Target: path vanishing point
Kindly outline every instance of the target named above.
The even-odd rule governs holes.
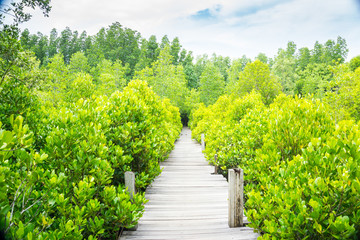
[[[143,240],[169,240],[180,239],[187,240],[194,239],[198,240],[202,239],[211,240],[226,240],[230,239],[245,240],[256,239],[259,235],[250,228],[246,227],[238,228],[228,228],[228,184],[225,178],[219,174],[211,174],[215,171],[213,166],[209,166],[201,150],[201,146],[195,141],[191,139],[191,132],[189,128],[184,128],[181,133],[181,136],[175,144],[175,148],[170,154],[168,159],[162,163],[163,171],[146,190],[146,198],[150,200],[145,206],[145,212],[143,216],[140,220],[136,231],[125,231],[119,239],[124,240],[136,239]]]

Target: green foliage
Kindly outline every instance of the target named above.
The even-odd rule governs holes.
[[[180,58],[179,60],[182,64],[186,78],[187,82],[187,87],[190,89],[197,88],[198,86],[198,77],[195,71],[195,67],[193,61],[194,57],[192,55],[192,51],[187,52],[184,48],[180,53]]]
[[[170,46],[166,45],[161,51],[159,55],[158,60],[154,62],[152,68],[146,68],[139,72],[137,72],[135,78],[143,80],[148,82],[153,89],[155,93],[162,97],[170,99],[171,103],[179,108],[181,114],[188,114],[187,109],[189,108],[185,105],[184,98],[190,93],[186,85],[186,80],[182,65],[176,66],[172,64],[173,59],[170,53]]]
[[[26,28],[21,34],[20,39],[21,45],[29,50],[31,50],[39,60],[43,63],[47,60],[47,54],[46,54],[49,47],[48,45],[48,41],[47,36],[43,35],[39,31],[37,35],[30,35],[30,33]]]
[[[16,115],[21,114],[25,116],[38,107],[38,102],[36,97],[34,91],[40,87],[43,79],[43,75],[39,68],[39,63],[31,53],[27,52],[17,52],[15,56],[10,56],[5,53],[0,58],[1,71],[0,90],[0,121],[3,122],[5,129],[10,129],[9,117],[14,114]]]
[[[198,141],[200,141],[201,137],[202,132],[203,133],[207,135],[207,131],[212,127],[215,122],[221,120],[224,116],[223,114],[218,116],[216,115],[220,112],[226,112],[227,108],[229,105],[230,100],[229,96],[225,95],[220,97],[216,103],[207,107],[203,104],[199,105],[199,107],[196,111],[195,110],[191,116],[190,126],[192,130],[192,137]]]
[[[189,54],[184,58],[184,62],[185,72],[187,76],[189,88],[194,88],[198,89],[200,86],[200,79],[202,74],[209,74],[204,72],[206,68],[208,72],[208,66],[213,65],[216,69],[216,75],[220,75],[217,73],[220,73],[221,77],[226,84],[228,81],[229,69],[231,64],[231,60],[229,57],[225,57],[214,54],[210,57],[206,54],[196,57],[196,63],[192,64],[193,58],[190,51]]]
[[[360,160],[358,145],[360,130],[354,121],[343,121],[335,124],[330,107],[319,100],[295,98],[283,95],[278,96],[268,108],[263,104],[261,95],[253,93],[241,98],[222,97],[213,105],[206,108],[203,104],[193,113],[190,125],[193,131],[193,137],[199,141],[201,133],[205,133],[206,147],[205,151],[208,161],[224,170],[237,167],[243,168],[245,173],[246,214],[253,227],[262,234],[261,239],[355,239],[359,236],[360,226],[360,211],[359,198],[360,186],[358,165]],[[345,76],[350,77],[352,72],[347,71]],[[214,161],[214,154],[218,155],[217,162]],[[343,77],[340,69],[337,74]]]
[[[66,101],[71,102],[76,101],[82,98],[84,99],[88,99],[94,94],[95,90],[95,85],[93,84],[93,80],[91,76],[89,74],[82,72],[80,72],[75,75],[75,79],[71,82],[70,87],[67,89],[65,97]]]
[[[263,53],[259,53],[255,59],[263,63],[268,64],[269,62],[269,60],[267,56],[265,56],[267,55]]]
[[[64,100],[64,96],[66,95],[67,90],[70,86],[71,80],[69,76],[69,69],[67,65],[65,65],[63,54],[59,53],[50,58],[48,63],[46,67],[46,71],[45,74],[47,81],[44,83],[43,94],[42,98],[44,102],[48,102],[54,106],[60,106]]]
[[[226,85],[225,92],[228,94],[230,94],[232,90],[235,86],[239,79],[239,73],[243,71],[244,70],[246,65],[252,61],[249,59],[244,55],[242,58],[234,60],[231,65],[229,69],[227,70],[228,76],[228,80]]]
[[[332,80],[333,76],[333,74],[330,66],[324,63],[311,63],[313,64],[308,64],[307,66],[303,71],[299,71],[299,75],[300,81],[299,79],[298,84],[301,83],[301,87],[297,89],[296,93],[302,95],[313,94],[320,98],[324,96],[326,87],[327,87],[328,82]]]
[[[329,82],[327,86],[327,91],[323,101],[327,102],[331,106],[333,111],[334,117],[337,121],[350,118],[360,120],[360,104],[359,100],[360,88],[360,70],[358,67],[354,72],[350,70],[348,66],[344,64],[345,65],[340,65],[333,68],[332,69],[334,76],[333,80]]]
[[[105,94],[109,96],[117,90],[122,90],[126,85],[127,81],[125,77],[129,69],[128,65],[124,66],[122,65],[121,61],[118,60],[114,63],[108,60],[103,59],[97,66],[93,73],[95,81],[97,84],[98,92],[101,94]]]
[[[95,113],[85,101],[79,101],[76,106],[81,112],[80,118],[76,118],[68,111],[60,112],[62,118],[47,138],[47,143],[44,149],[38,153],[32,149],[32,134],[28,132],[27,125],[23,126],[21,116],[12,121],[14,129],[10,132],[1,130],[2,142],[1,176],[7,176],[6,180],[2,179],[3,194],[1,201],[1,220],[6,229],[7,234],[17,239],[30,239],[33,235],[40,239],[56,238],[69,239],[80,239],[92,235],[96,237],[109,237],[114,236],[114,228],[133,226],[142,213],[145,200],[142,194],[138,194],[131,202],[127,192],[120,186],[117,189],[109,184],[114,171],[106,156],[107,154],[106,140],[101,132],[99,132],[101,124],[94,126],[90,114]],[[87,124],[83,124],[86,117]]]
[[[51,9],[51,8],[50,4],[49,6],[50,0],[23,0],[19,1],[11,1],[1,10],[0,17],[0,23],[1,25],[5,24],[3,19],[5,15],[10,16],[12,17],[13,25],[17,26],[20,23],[26,22],[30,20],[31,16],[32,17],[30,13],[25,13],[24,9],[30,8],[34,9],[37,8],[41,9],[44,16],[48,16],[49,13]]]
[[[79,52],[72,56],[69,65],[66,65],[61,54],[57,54],[49,60],[49,62],[46,68],[46,76],[47,80],[44,84],[44,89],[41,93],[43,101],[52,106],[61,106],[64,102],[68,103],[83,98],[88,98],[95,94],[100,95],[104,94],[109,96],[117,90],[122,90],[127,83],[125,76],[129,66],[123,66],[120,61],[113,62],[104,59],[98,63],[96,67],[91,70],[87,64],[87,58],[83,53]]]
[[[296,68],[296,60],[293,54],[289,54],[288,51],[292,53],[296,50],[292,49],[294,50],[287,49],[289,50],[287,51],[281,49],[276,57],[274,63],[272,67],[272,71],[273,71],[275,75],[279,77],[279,80],[282,86],[282,91],[287,94],[293,95],[294,93],[295,85],[298,80],[299,77],[297,73],[295,72]]]
[[[30,16],[23,9],[39,7],[47,15],[50,9],[48,1],[23,0],[10,3],[10,7],[0,13],[0,193],[0,224],[9,236],[18,239],[114,239],[125,228],[133,227],[142,215],[146,201],[142,192],[161,171],[159,163],[168,156],[181,129],[181,115],[183,122],[189,116],[194,138],[200,141],[201,134],[206,133],[206,156],[209,162],[220,167],[225,174],[228,168],[242,167],[245,171],[246,212],[253,228],[262,233],[261,239],[355,239],[360,237],[360,194],[359,149],[360,129],[354,121],[340,121],[351,118],[359,120],[360,71],[357,57],[344,64],[348,50],[344,39],[330,40],[323,44],[316,42],[313,49],[302,48],[297,52],[295,43],[289,42],[285,50],[280,49],[274,60],[261,53],[253,63],[244,56],[230,64],[229,57],[202,55],[194,65],[192,53],[182,49],[178,37],[170,41],[165,34],[159,45],[155,36],[143,40],[139,33],[116,23],[102,29],[94,36],[87,36],[86,31],[80,34],[67,28],[59,34],[53,29],[49,37],[39,33],[33,36],[26,30],[20,35],[16,24],[29,20]],[[124,186],[124,171],[133,171],[136,175],[136,187],[140,192],[131,199]],[[279,95],[282,88],[286,94],[313,94],[324,101]],[[13,25],[5,25],[3,19],[3,13],[14,13]],[[140,80],[129,81],[135,75]],[[23,47],[33,52],[23,51]]]
[[[185,111],[188,115],[187,116],[189,117],[193,111],[193,110],[198,108],[200,104],[200,92],[195,89],[191,89],[189,95],[185,97],[184,103],[185,107]]]
[[[350,60],[350,64],[349,66],[352,71],[354,71],[358,68],[360,67],[360,56],[357,56],[355,57]]]
[[[180,53],[181,47],[180,42],[178,37],[175,37],[171,43],[170,48],[170,54],[172,57],[172,62],[175,66],[176,65],[179,63],[180,57]]]
[[[150,67],[152,62],[152,59],[148,58],[148,46],[149,42],[145,39],[143,39],[141,40],[141,44],[139,60],[136,65],[135,68],[136,71],[139,71],[145,68],[146,67]],[[157,45],[156,41],[155,39],[155,42]]]
[[[316,41],[313,49],[311,53],[310,63],[318,64],[323,63],[327,65],[336,65],[340,63],[344,63],[345,60],[348,52],[347,45],[345,39],[338,37],[336,42],[333,40],[329,40],[324,44],[322,44],[317,41]]]
[[[219,55],[213,54],[210,60],[210,62],[214,64],[215,67],[217,67],[223,77],[225,82],[227,83],[228,81],[228,71],[230,67],[231,63],[231,59],[228,57],[224,57]]]
[[[264,234],[261,239],[283,238],[290,239],[296,238],[323,239],[355,239],[359,232],[360,219],[359,192],[359,172],[357,167],[359,163],[358,138],[359,131],[357,125],[353,122],[340,122],[331,136],[314,138],[306,145],[302,151],[301,155],[297,155],[294,159],[277,167],[272,167],[273,173],[270,181],[265,183],[265,179],[258,184],[262,187],[262,191],[253,190],[248,194],[249,198],[247,206],[253,209],[248,210],[248,215],[253,221],[252,225],[257,227]]]
[[[347,45],[345,39],[338,37],[336,41],[330,40],[323,44],[315,42],[313,50],[306,47],[296,50],[296,46],[294,42],[288,42],[288,45],[286,49],[279,49],[278,54],[275,58],[272,67],[272,72],[278,77],[283,88],[283,93],[294,95],[299,95],[314,94],[320,98],[324,97],[327,83],[332,79],[331,67],[344,63],[348,52]]]
[[[71,56],[69,66],[68,65],[69,71],[72,75],[73,74],[80,72],[89,72],[90,68],[89,64],[88,66],[88,61],[84,53],[82,52],[76,52]]]
[[[160,173],[158,162],[163,161],[173,147],[173,143],[180,133],[182,127],[178,110],[170,105],[168,101],[161,101],[157,95],[149,89],[146,83],[141,81],[131,81],[122,93],[116,92],[111,96],[110,101],[112,104],[112,108],[109,113],[114,122],[107,135],[110,140],[114,143],[121,144],[124,154],[129,161],[130,169],[139,174],[144,173],[146,178],[145,186],[151,182],[153,178]],[[127,171],[124,165],[123,171]]]
[[[243,123],[242,119],[250,109],[256,108],[263,109],[264,105],[260,94],[253,92],[241,98],[233,96],[223,96],[219,98],[217,102],[206,109],[202,106],[193,113],[190,127],[192,128],[192,136],[199,141],[202,132],[205,134],[206,144],[206,150],[205,152],[210,163],[215,164],[223,169],[225,169],[236,166],[235,159],[229,160],[236,149],[235,139],[233,137],[238,128],[238,125]],[[215,154],[218,154],[218,162],[213,161]]]
[[[136,194],[132,200],[123,185],[123,176],[125,171],[134,171],[136,175],[136,187],[140,190],[145,189],[160,172],[159,162],[163,160],[172,149],[182,127],[178,108],[172,106],[168,100],[161,100],[143,81],[133,81],[121,92],[115,92],[109,99],[105,96],[89,96],[94,88],[90,75],[80,73],[72,83],[73,92],[68,95],[69,104],[58,109],[54,108],[47,108],[49,117],[42,119],[42,131],[37,131],[45,141],[38,151],[34,149],[34,142],[36,138],[27,125],[23,125],[23,117],[10,118],[11,130],[0,129],[0,186],[2,194],[0,198],[0,220],[8,235],[17,239],[58,239],[78,239],[89,238],[114,239],[123,228],[134,227],[144,210],[143,205],[146,201],[142,192]]]
[[[281,92],[281,88],[277,78],[270,73],[270,70],[268,65],[258,60],[257,60],[252,63],[247,64],[244,71],[240,72],[239,80],[232,92],[237,95],[242,96],[254,90],[260,93],[262,97],[265,104],[270,104],[277,95]]]
[[[134,69],[140,54],[139,43],[140,35],[138,32],[128,28],[124,28],[120,23],[116,22],[111,25],[105,30],[104,37],[107,41],[102,41],[101,37],[97,38],[98,43],[96,43],[104,54],[105,58],[114,62],[117,60],[122,60],[120,61],[124,63],[128,63],[131,69]],[[121,41],[118,40],[121,39]]]
[[[297,60],[296,64],[297,66],[297,70],[301,70],[300,71],[304,70],[309,63],[310,63],[311,55],[310,50],[306,47],[299,49],[299,53],[297,55]]]
[[[72,43],[76,42],[73,39],[77,37],[77,33],[75,30],[74,34],[71,29],[68,27],[66,27],[61,33],[58,41],[59,43],[59,52],[63,55],[65,63],[69,64],[71,56],[76,52],[78,51]]]
[[[210,63],[208,63],[205,67],[205,68],[200,77],[200,85],[199,89],[200,95],[200,100],[207,106],[216,102],[217,99],[224,93],[225,83],[224,77],[221,74],[219,70],[214,64]]]

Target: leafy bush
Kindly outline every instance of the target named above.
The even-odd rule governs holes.
[[[5,226],[6,233],[17,239],[78,239],[89,238],[114,239],[123,229],[134,226],[144,211],[143,205],[146,201],[142,192],[135,194],[132,200],[124,187],[123,175],[125,171],[136,171],[136,187],[143,190],[160,172],[159,161],[163,160],[173,147],[173,143],[178,136],[182,127],[178,108],[171,106],[168,100],[162,100],[152,92],[145,82],[133,81],[121,92],[115,92],[109,99],[105,96],[92,96],[85,100],[81,98],[77,101],[59,109],[49,108],[48,118],[42,123],[48,125],[38,132],[45,134],[46,141],[40,150],[34,150],[34,136],[20,116],[11,119],[12,131],[0,130],[0,186],[2,194],[0,200],[1,226]]]
[[[278,96],[269,107],[265,107],[260,98],[254,93],[245,97],[229,101],[226,97],[220,98],[217,103],[207,108],[201,107],[192,114],[193,118],[192,122],[193,132],[196,138],[203,131],[206,135],[206,152],[209,162],[214,163],[213,154],[218,153],[218,160],[216,164],[224,170],[236,167],[244,168],[245,177],[246,213],[251,226],[262,234],[261,239],[356,239],[360,237],[360,180],[358,166],[360,162],[359,135],[359,127],[352,121],[343,121],[336,124],[332,116],[332,108],[318,100],[293,98],[283,95]]]
[[[277,168],[273,168],[272,180],[267,182],[262,181],[263,191],[252,190],[248,195],[249,199],[247,203],[248,209],[248,216],[252,222],[251,226],[257,227],[264,234],[261,239],[271,239],[275,238],[286,239],[355,239],[359,238],[360,222],[360,172],[358,168],[360,160],[359,147],[359,127],[353,122],[340,122],[331,136],[324,138],[313,138],[302,152],[287,163],[283,163]]]
[[[20,115],[27,116],[32,111],[39,107],[39,102],[34,93],[34,90],[40,88],[41,82],[43,75],[39,68],[39,63],[34,56],[34,54],[27,52],[18,52],[16,57],[12,56],[16,59],[9,60],[5,57],[3,51],[0,55],[0,79],[1,77],[0,86],[0,121],[2,122],[5,129],[10,129],[9,116],[22,114]],[[5,32],[1,32],[1,37]],[[11,43],[11,45],[16,45],[16,43]]]
[[[175,139],[179,136],[182,127],[178,108],[171,106],[169,100],[162,100],[149,88],[145,82],[139,81],[133,81],[121,92],[115,92],[110,99],[111,107],[109,110],[109,115],[111,122],[108,133],[106,133],[107,138],[117,145],[121,146],[123,152],[127,162],[122,165],[122,172],[131,170],[137,173],[137,178],[141,178],[143,181],[137,181],[139,188],[145,188],[160,172],[160,168],[158,162],[163,161],[174,146]],[[122,175],[117,177],[122,178]]]
[[[232,130],[224,133],[224,134],[229,136],[229,143],[222,148],[218,152],[218,161],[217,165],[224,169],[224,170],[240,166],[244,169],[247,169],[246,165],[250,165],[252,160],[255,158],[256,150],[261,148],[263,144],[263,138],[264,134],[268,131],[268,111],[263,105],[254,107],[254,109],[249,109],[249,111],[238,124],[233,125]]]
[[[238,125],[242,123],[241,120],[248,111],[248,110],[256,107],[260,108],[264,108],[261,95],[257,93],[253,92],[241,98],[237,98],[235,95],[220,97],[216,103],[206,108],[202,105],[197,110],[193,112],[191,121],[192,135],[196,140],[200,141],[201,133],[205,133],[206,147],[205,153],[210,163],[215,164],[224,169],[236,166],[236,164],[229,164],[229,159],[224,161],[224,158],[228,158],[228,153],[232,151],[236,148],[236,141],[233,137],[238,128]],[[218,162],[213,162],[214,155],[218,153]]]

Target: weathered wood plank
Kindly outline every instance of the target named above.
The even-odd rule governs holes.
[[[227,220],[228,216],[228,184],[222,175],[211,175],[214,171],[214,167],[208,165],[202,153],[201,145],[191,139],[191,133],[188,128],[184,128],[180,139],[176,142],[174,150],[170,153],[169,157],[165,162],[161,163],[162,171],[161,175],[156,178],[152,184],[147,190],[145,196],[149,201],[145,206],[145,212],[138,225],[138,230],[133,232],[132,231],[124,232],[120,239],[141,239],[146,240],[155,239],[160,240],[183,239],[188,240],[197,239],[225,239],[234,239],[243,240],[256,239],[259,235],[254,233],[252,229],[247,227],[239,228],[229,228]],[[246,217],[243,221],[247,222]]]
[[[231,240],[253,240],[257,239],[258,235],[252,232],[244,232],[238,231],[240,232],[232,233],[224,233],[216,234],[212,233],[208,234],[196,234],[192,233],[190,234],[186,234],[186,232],[178,234],[179,233],[177,233],[173,235],[153,235],[145,234],[141,236],[139,235],[131,236],[126,236],[122,239],[129,240],[133,239],[144,240],[177,240],[181,239],[188,240],[197,240],[201,239],[212,240],[224,240],[222,239]]]
[[[165,235],[167,236],[172,235],[187,234],[185,235],[198,234],[207,234],[205,235],[212,234],[224,233],[223,234],[233,233],[237,234],[242,233],[251,233],[253,229],[247,228],[246,229],[241,231],[237,229],[232,229],[216,228],[214,229],[188,229],[184,230],[178,229],[163,229],[162,231],[147,229],[149,230],[145,230],[151,235],[155,234],[158,235]],[[140,230],[135,233],[131,234],[133,236],[137,236],[147,234],[144,230]]]

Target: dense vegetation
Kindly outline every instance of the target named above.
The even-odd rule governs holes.
[[[244,169],[245,176],[246,214],[253,228],[262,233],[261,239],[358,239],[360,235],[360,171],[359,126],[357,122],[360,117],[357,98],[353,95],[358,93],[360,80],[360,67],[353,72],[347,63],[331,67],[332,79],[324,87],[323,98],[319,99],[314,96],[302,97],[285,95],[277,90],[278,82],[271,80],[273,76],[264,73],[260,62],[256,61],[247,65],[239,75],[235,94],[221,96],[214,104],[209,106],[201,105],[192,115],[190,126],[193,131],[193,137],[199,141],[201,133],[205,133],[206,148],[205,152],[209,162],[220,167],[225,174],[227,169],[239,167]],[[251,87],[247,86],[253,81],[258,82]],[[261,91],[262,85],[268,92]],[[244,77],[248,84],[243,84]],[[214,154],[218,155],[215,161]]]
[[[169,98],[173,104],[180,108],[182,119],[185,125],[192,108],[201,102],[207,105],[214,104],[218,97],[225,93],[230,94],[236,91],[247,91],[252,88],[251,84],[257,84],[247,82],[246,76],[238,77],[247,64],[253,61],[245,56],[232,61],[229,57],[201,55],[194,59],[192,52],[182,48],[179,38],[175,38],[171,41],[165,35],[159,43],[154,35],[148,39],[142,38],[140,32],[124,27],[118,23],[114,23],[107,28],[102,28],[97,34],[90,36],[85,32],[79,33],[68,28],[59,32],[54,28],[48,37],[42,33],[32,34],[26,29],[19,34],[20,43],[26,49],[32,51],[40,62],[41,68],[50,69],[60,62],[60,58],[62,58],[61,64],[69,67],[72,72],[82,71],[92,75],[94,83],[102,80],[105,73],[107,80],[115,80],[116,86],[121,88],[132,79],[145,79],[158,95]],[[285,49],[279,49],[277,55],[271,59],[261,52],[255,59],[266,64],[267,74],[271,74],[271,81],[277,80],[280,90],[289,95],[302,95],[313,94],[317,97],[323,97],[327,84],[334,79],[333,68],[345,62],[348,50],[345,39],[339,37],[335,40],[328,40],[323,44],[316,42],[312,50],[305,47],[297,50],[296,44],[290,41]],[[243,89],[233,88],[239,80],[248,86]],[[355,57],[351,62],[350,67],[354,70],[359,63]],[[260,91],[268,91],[265,89],[256,89]],[[177,89],[176,94],[172,89]]]
[[[35,136],[28,126],[23,124],[23,117],[10,117],[11,131],[0,129],[1,156],[1,211],[6,216],[2,224],[9,228],[9,235],[18,238],[56,239],[111,238],[116,237],[117,231],[125,227],[132,227],[142,215],[145,200],[143,194],[139,193],[131,200],[123,185],[124,171],[132,171],[136,173],[136,187],[143,190],[160,172],[159,162],[163,160],[172,148],[173,144],[181,129],[180,117],[177,109],[169,104],[169,101],[161,100],[149,88],[144,81],[133,81],[120,92],[116,92],[109,97],[93,95],[87,99],[82,98],[60,108],[41,108],[38,113],[31,113],[41,115],[41,122],[36,126],[39,131]],[[44,139],[44,144],[40,141],[36,144],[36,139]]]
[[[120,61],[101,60],[91,71],[86,56],[81,52],[74,53],[66,64],[62,53],[55,54],[44,66],[31,51],[26,50],[16,38],[18,30],[16,25],[4,25],[1,34],[0,132],[0,227],[10,239],[114,239],[126,228],[132,228],[143,214],[145,200],[143,191],[161,171],[159,163],[164,160],[172,149],[182,127],[179,109],[171,104],[169,99],[160,97],[149,87],[147,82],[139,80],[125,81],[127,66],[123,66]],[[124,186],[124,175],[125,171],[132,171],[136,174],[135,184],[138,191],[131,199]],[[22,1],[26,6],[30,2]],[[38,0],[37,6],[42,6]]]
[[[240,167],[245,170],[246,186],[246,211],[253,227],[263,234],[261,238],[308,239],[355,239],[360,233],[359,131],[357,122],[360,118],[360,55],[345,63],[348,50],[344,39],[329,40],[323,44],[316,42],[313,49],[297,48],[294,42],[289,42],[286,49],[280,49],[273,59],[260,52],[254,61],[244,56],[235,60],[217,55],[192,57],[192,52],[183,49],[177,37],[170,41],[166,35],[158,43],[155,35],[146,40],[139,32],[115,23],[91,36],[67,28],[59,33],[54,28],[48,37],[42,33],[32,34],[27,30],[19,31],[19,24],[31,18],[24,11],[25,7],[40,8],[46,16],[50,12],[49,0],[22,0],[12,2],[9,8],[0,11],[0,193],[0,224],[9,236],[19,239],[114,239],[123,229],[134,226],[143,213],[143,205],[146,201],[142,192],[160,172],[159,164],[171,150],[182,126],[189,119],[194,138],[199,140],[201,133],[205,133],[207,146],[205,152],[209,162],[220,166],[225,175],[228,168]],[[132,200],[124,187],[124,171],[134,171],[136,175],[136,186],[139,191]],[[12,24],[5,24],[3,17],[8,13],[14,16]],[[215,152],[219,156],[214,163]]]

